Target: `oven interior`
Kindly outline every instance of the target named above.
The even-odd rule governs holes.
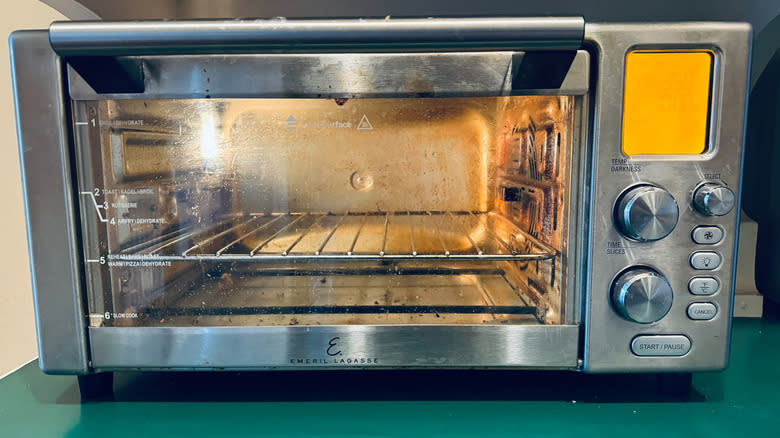
[[[78,185],[91,326],[221,326],[393,324],[563,324],[566,272],[574,96],[506,96],[500,97],[309,99],[198,99],[74,101]]]

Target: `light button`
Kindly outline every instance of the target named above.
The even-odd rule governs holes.
[[[631,344],[631,351],[638,356],[683,356],[689,352],[691,348],[691,342],[686,336],[680,335],[642,335],[635,337]]]
[[[717,252],[711,251],[697,251],[692,254],[689,261],[691,266],[695,269],[700,270],[713,270],[719,267],[721,263],[721,256]]]
[[[690,319],[697,320],[711,320],[716,316],[717,312],[717,307],[712,303],[693,303],[688,306],[687,313]]]
[[[695,295],[712,295],[716,293],[719,289],[719,281],[714,277],[695,277],[690,280],[688,284],[688,288],[691,293]]]
[[[693,229],[692,238],[695,243],[700,244],[714,244],[718,243],[723,239],[724,233],[722,229],[716,226],[699,226]]]

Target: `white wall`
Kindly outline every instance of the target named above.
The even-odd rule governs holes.
[[[53,21],[66,19],[61,14],[36,0],[18,0],[6,5],[0,19],[0,33],[4,38],[0,43],[0,197],[2,208],[0,215],[0,228],[2,235],[0,264],[0,376],[37,356],[37,351],[24,214],[15,121],[8,46],[5,39],[13,31],[19,29],[44,29]]]

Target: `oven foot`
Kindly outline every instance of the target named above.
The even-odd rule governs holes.
[[[103,373],[99,373],[83,375],[78,375],[78,385],[82,401],[83,400],[103,400],[113,398],[113,372],[105,372]]]
[[[658,392],[663,395],[676,396],[683,396],[689,394],[692,384],[692,373],[665,373],[661,374],[658,374],[657,378]]]

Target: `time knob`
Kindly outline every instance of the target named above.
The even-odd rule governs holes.
[[[663,275],[652,269],[643,267],[636,267],[626,271],[614,280],[611,291],[611,297],[613,305],[616,311],[627,320],[643,324],[653,323],[664,317],[671,308],[673,300],[673,292],[670,285]]]
[[[699,186],[695,191],[693,197],[693,204],[697,211],[702,214],[708,216],[723,216],[730,212],[734,207],[736,198],[734,192],[725,185],[717,183],[706,183]]]
[[[627,237],[638,241],[647,242],[659,240],[665,237],[672,232],[678,222],[679,212],[677,203],[671,194],[662,188],[653,185],[645,184],[630,188],[621,195],[615,205],[614,215],[616,224],[621,233]]]

